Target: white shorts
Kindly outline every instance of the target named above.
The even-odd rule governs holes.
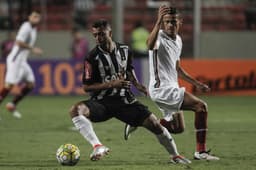
[[[11,62],[7,62],[7,70],[5,79],[5,83],[12,84],[17,84],[23,81],[34,83],[35,82],[35,78],[32,70],[28,63],[26,62],[19,63],[13,62],[9,61]]]
[[[167,121],[172,120],[172,114],[180,110],[182,104],[184,99],[185,88],[183,87],[173,87],[167,86],[169,87],[165,87],[155,88],[151,90],[150,91],[150,96],[152,100],[156,103],[163,114],[163,116]]]

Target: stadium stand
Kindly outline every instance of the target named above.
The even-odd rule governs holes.
[[[252,17],[255,10],[251,10],[251,0],[226,0],[222,1],[216,0],[209,0],[205,1],[202,1],[202,31],[242,31],[247,29],[256,30],[256,17]],[[74,24],[75,24],[73,19],[74,15],[74,5],[71,1],[47,0],[46,2],[45,13],[41,30],[52,31],[62,30],[63,31],[70,31]],[[151,8],[147,6],[147,0],[141,0],[137,1],[133,0],[124,1],[125,5],[124,16],[124,22],[123,31],[125,32],[124,37],[124,42],[129,42],[131,32],[134,24],[137,20],[141,20],[147,29],[151,30],[156,19],[156,14],[157,8]],[[189,0],[180,0],[175,2],[176,7],[182,12],[183,22],[183,26],[181,30],[184,43],[184,53],[190,54],[192,53],[193,27],[193,1]],[[111,1],[106,1],[94,0],[94,9],[90,11],[87,16],[81,16],[86,18],[87,22],[87,27],[90,26],[93,21],[97,19],[104,18],[111,21],[112,15],[112,6]],[[38,1],[32,1],[32,8],[35,9],[42,10],[42,4]],[[19,17],[18,12],[13,12],[13,18],[16,23]]]

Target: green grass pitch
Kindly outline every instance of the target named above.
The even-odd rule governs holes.
[[[102,123],[94,124],[95,131],[103,143],[111,149],[110,155],[97,162],[91,162],[89,158],[92,148],[77,131],[72,131],[68,129],[73,126],[68,113],[70,106],[78,101],[83,100],[83,96],[75,97],[64,96],[42,97],[29,96],[20,104],[19,109],[23,114],[23,118],[20,120],[15,119],[5,110],[4,105],[10,98],[6,99],[0,108],[0,115],[2,119],[0,122],[0,170],[60,170],[64,169],[87,170],[147,170],[182,170],[186,169],[205,170],[251,170],[256,169],[256,97],[222,97],[218,96],[202,97],[208,104],[209,108],[208,126],[209,130],[208,135],[208,147],[212,149],[214,154],[218,155],[222,159],[217,162],[195,161],[189,166],[175,165],[168,163],[169,157],[167,153],[157,141],[157,139],[143,128],[139,128],[127,142],[123,138],[123,123],[114,119]],[[193,124],[194,116],[192,112],[185,112],[186,131],[183,134],[173,135],[175,139],[180,153],[192,159],[195,146],[195,140]],[[64,167],[58,164],[55,157],[55,153],[58,147],[65,143],[71,143],[76,145],[80,148],[81,154],[81,158],[78,164],[73,167]],[[139,99],[146,104],[159,116],[161,116],[154,103],[144,97]]]

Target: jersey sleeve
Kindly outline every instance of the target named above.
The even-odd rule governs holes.
[[[16,40],[24,42],[26,42],[27,38],[28,39],[30,31],[30,28],[28,24],[26,23],[22,24],[22,25],[19,30],[17,35]]]
[[[97,64],[96,61],[88,59],[85,59],[84,63],[83,72],[82,83],[85,85],[90,85],[94,83],[100,83],[101,81],[100,73],[99,72],[97,68]]]
[[[85,60],[84,63],[83,72],[83,76],[82,80],[83,84],[92,84],[93,82],[93,71],[92,64],[89,60]]]

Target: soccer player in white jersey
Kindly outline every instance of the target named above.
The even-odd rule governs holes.
[[[183,112],[180,110],[190,110],[195,112],[195,117],[196,145],[196,151],[194,154],[194,158],[198,160],[219,160],[219,158],[210,154],[206,147],[207,119],[207,114],[208,112],[206,103],[192,94],[186,91],[184,87],[180,87],[178,83],[178,77],[179,77],[195,86],[202,91],[208,91],[210,90],[208,86],[192,78],[180,65],[180,58],[182,47],[182,42],[181,37],[177,34],[181,25],[181,20],[178,11],[172,7],[163,6],[159,8],[157,21],[153,29],[148,38],[147,43],[149,50],[150,79],[149,86],[149,93],[151,98],[158,106],[164,116],[160,121],[162,125],[166,127],[171,133],[171,129],[173,119],[181,119],[174,122],[180,122],[183,129]],[[132,129],[128,124],[125,130],[126,139],[130,132],[131,133]],[[177,111],[179,116],[173,116]]]
[[[9,111],[13,113],[13,116],[17,118],[21,118],[21,114],[17,111],[16,107],[19,102],[33,89],[35,80],[33,72],[27,61],[28,55],[32,52],[37,55],[41,55],[43,51],[39,48],[34,46],[36,40],[37,32],[36,26],[40,23],[41,17],[39,13],[34,11],[29,15],[28,20],[22,24],[17,34],[15,44],[7,58],[7,67],[5,79],[5,83],[4,87],[0,92],[0,104],[3,100],[9,93],[13,87],[13,86],[19,84],[22,80],[24,83],[20,90],[20,93],[14,97],[14,98],[11,102],[7,103],[6,107]]]

